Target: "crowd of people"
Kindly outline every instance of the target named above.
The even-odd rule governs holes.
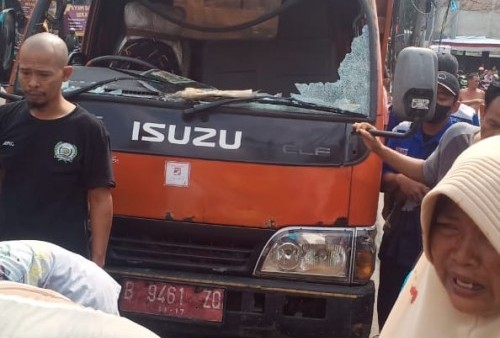
[[[497,68],[494,66],[489,69],[487,69],[482,66],[481,65],[478,69],[478,76],[480,80],[480,85],[481,89],[486,90],[493,81],[497,81],[500,79]]]
[[[493,79],[485,91],[479,89],[480,74],[470,74],[467,88],[460,90],[457,60],[450,53],[438,56],[437,92],[436,109],[432,120],[423,122],[418,132],[408,139],[389,140],[386,144],[369,133],[373,126],[367,123],[358,123],[353,126],[361,136],[367,147],[385,162],[382,183],[385,199],[383,215],[385,219],[384,232],[379,252],[380,272],[377,306],[381,337],[494,337],[500,328],[500,239],[497,234],[500,228],[500,201],[496,189],[500,189],[500,135],[500,108],[500,82]],[[409,129],[411,122],[395,122],[393,114],[388,125],[391,130],[402,133]],[[480,140],[492,137],[487,142]]]

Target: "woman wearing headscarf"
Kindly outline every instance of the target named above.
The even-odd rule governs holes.
[[[427,194],[422,203],[421,220],[424,252],[409,277],[381,333],[381,338],[446,338],[487,338],[500,337],[500,136],[494,136],[481,141],[469,148],[461,154],[445,177]]]

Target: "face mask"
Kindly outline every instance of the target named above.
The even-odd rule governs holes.
[[[441,122],[448,117],[448,115],[450,112],[452,107],[450,106],[444,106],[436,103],[435,111],[434,115],[432,119],[427,122],[432,123],[436,123]]]

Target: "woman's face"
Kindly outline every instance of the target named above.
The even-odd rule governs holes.
[[[469,216],[452,201],[447,200],[436,216],[435,221],[431,226],[430,250],[435,269],[450,298],[452,304],[460,312],[485,316],[496,315],[500,314],[500,256]]]

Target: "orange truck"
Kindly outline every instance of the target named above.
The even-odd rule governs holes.
[[[110,132],[117,187],[113,190],[114,217],[106,268],[123,286],[119,302],[122,314],[165,336],[264,337],[369,337],[374,305],[375,230],[382,162],[369,153],[351,127],[354,122],[367,121],[381,128],[386,110],[382,82],[382,66],[390,25],[392,1],[366,0],[93,0],[90,4],[81,50],[69,56],[75,72],[64,86],[64,96],[101,118]],[[54,27],[64,21],[67,0],[38,0],[31,13],[25,36],[36,34],[47,19]],[[13,71],[8,91],[21,95]]]

